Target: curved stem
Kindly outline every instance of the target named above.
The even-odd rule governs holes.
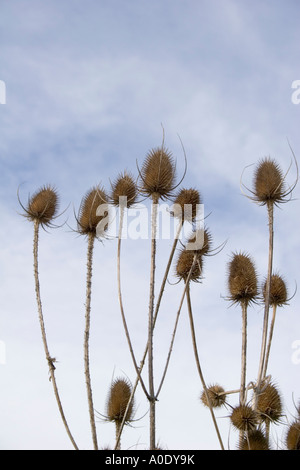
[[[34,241],[33,245],[34,265],[34,273],[35,285],[36,297],[38,309],[38,313],[42,337],[45,354],[46,358],[49,368],[50,377],[60,414],[64,425],[68,435],[75,449],[78,450],[77,445],[71,433],[64,414],[59,394],[54,371],[55,371],[55,365],[54,367],[55,358],[51,357],[49,351],[47,340],[42,308],[42,304],[41,300],[39,279],[38,268],[38,250],[39,228],[39,224],[38,220],[35,220],[34,225]]]
[[[242,342],[241,365],[241,375],[240,398],[240,402],[241,404],[245,404],[246,400],[246,369],[247,347],[247,303],[243,301],[242,306]]]
[[[192,310],[190,294],[190,288],[188,283],[186,294],[188,309],[190,324],[194,354],[199,375],[210,411],[215,428],[220,445],[222,450],[224,450],[224,447],[213,410],[208,392],[202,371],[199,358],[197,347],[194,325]]]
[[[265,361],[263,373],[263,378],[267,377],[266,376],[269,358],[270,354],[271,344],[273,336],[274,328],[275,321],[277,308],[275,304],[273,307],[273,314],[270,326],[269,337],[268,344],[267,348]]]
[[[93,257],[94,239],[94,235],[91,231],[88,236],[87,263],[86,295],[86,305],[85,320],[84,343],[84,365],[87,394],[91,429],[93,442],[95,450],[98,450],[97,436],[96,431],[95,419],[93,403],[91,382],[89,362],[89,346],[90,324],[91,298],[92,276],[92,263]]]

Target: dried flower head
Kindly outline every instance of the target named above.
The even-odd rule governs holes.
[[[189,278],[190,281],[199,282],[201,278],[202,270],[202,257],[198,255],[195,264],[194,261],[194,252],[191,250],[186,250],[185,248],[180,250],[177,260],[176,267],[176,275],[181,281],[182,279],[185,281]],[[190,276],[189,275],[191,268],[192,270]],[[194,267],[193,265],[194,262]]]
[[[58,208],[58,204],[59,200],[57,192],[52,186],[48,185],[42,187],[38,190],[29,198],[28,202],[27,207],[24,207],[19,200],[20,204],[25,212],[24,216],[31,221],[36,221],[42,226],[50,226],[53,220],[57,214]]]
[[[137,198],[137,186],[133,176],[125,171],[125,172],[120,174],[112,185],[111,197],[112,203],[116,206],[120,206],[121,198],[126,198],[127,207],[129,207],[135,203]]]
[[[141,186],[140,190],[142,194],[152,197],[154,194],[158,198],[169,198],[171,195],[174,189],[176,175],[175,164],[171,153],[162,146],[161,147],[150,150],[146,157],[140,172],[141,182]]]
[[[263,205],[270,203],[277,204],[283,201],[285,195],[284,178],[281,170],[279,166],[276,161],[268,157],[260,161],[256,168],[254,176],[254,194],[257,201]]]
[[[255,301],[258,294],[257,277],[255,267],[250,257],[247,254],[239,253],[233,255],[232,259],[229,264],[229,269],[228,284],[230,295],[229,299],[235,303],[244,303],[248,304],[251,302]]]
[[[113,381],[110,387],[107,400],[106,407],[106,411],[107,419],[116,423],[121,423],[125,415],[126,410],[132,391],[132,387],[129,381],[122,378],[118,378]],[[134,413],[134,400],[132,400],[126,415],[125,422],[129,422],[132,421]]]
[[[104,232],[107,230],[108,226],[107,220],[108,216],[108,199],[106,194],[104,190],[98,186],[88,191],[82,200],[79,211],[79,215],[77,220],[78,224],[78,233],[85,235],[92,234],[95,236],[103,236]],[[100,223],[101,221],[104,227],[100,227]]]
[[[239,450],[269,450],[268,440],[267,439],[261,430],[255,430],[253,431],[248,433],[248,435],[243,438],[239,445]]]
[[[200,228],[193,232],[189,238],[186,246],[187,250],[191,250],[201,256],[207,256],[211,251],[212,238],[211,233],[207,230],[209,229],[204,229]]]
[[[208,396],[210,403],[213,408],[217,408],[222,406],[225,405],[226,401],[226,396],[224,388],[217,384],[216,384],[207,388]],[[209,407],[209,405],[205,391],[203,389],[200,399],[205,406]]]
[[[273,306],[282,306],[286,304],[288,300],[288,295],[287,288],[285,282],[282,277],[278,274],[274,274],[271,276],[270,293],[270,305]],[[265,302],[266,300],[266,286],[267,282],[266,280],[263,286],[263,296]]]
[[[299,421],[295,421],[289,426],[286,437],[286,445],[288,450],[300,450],[300,421],[298,420]]]
[[[264,387],[258,396],[257,403],[257,410],[259,414],[262,421],[267,421],[278,422],[282,416],[282,402],[280,394],[275,385],[269,383]]]
[[[201,202],[200,194],[198,190],[192,188],[188,189],[182,188],[178,193],[174,199],[174,204],[172,208],[172,215],[184,221],[194,221],[198,214],[198,209]]]
[[[250,432],[255,430],[258,423],[258,416],[256,412],[249,405],[245,404],[246,405],[239,405],[234,408],[230,417],[232,423],[235,428],[241,431],[246,432]]]

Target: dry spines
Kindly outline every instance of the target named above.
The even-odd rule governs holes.
[[[258,395],[257,404],[257,410],[259,414],[261,420],[264,421],[278,422],[282,416],[283,408],[281,396],[275,385],[269,382],[262,390]]]
[[[199,205],[201,204],[201,197],[199,191],[193,188],[181,188],[174,199],[174,204],[172,210],[172,215],[182,220],[194,221],[197,216],[198,212]]]
[[[283,174],[277,162],[269,157],[268,157],[261,160],[258,165],[255,171],[254,180],[254,192],[256,200],[263,205],[264,205],[270,202],[273,203],[277,203],[282,202],[285,192],[285,187]]]
[[[270,450],[269,447],[268,441],[266,437],[262,431],[257,429],[245,435],[239,445],[239,450],[250,450],[257,451]]]
[[[199,282],[201,278],[203,265],[203,261],[201,256],[194,254],[193,250],[188,250],[184,248],[179,251],[177,259],[176,266],[176,276],[179,280],[183,279],[185,281],[189,280],[190,281]]]
[[[288,293],[285,281],[279,274],[276,273],[271,276],[270,290],[270,294],[269,301],[271,306],[279,307],[285,305],[288,301]],[[266,302],[266,293],[267,281],[264,282],[263,289],[263,298]]]
[[[203,391],[200,397],[200,399],[205,406],[208,407],[211,405],[214,408],[218,408],[226,404],[226,395],[225,391],[223,387],[217,384],[215,384],[210,386],[207,389],[207,394]],[[208,395],[209,402],[208,404],[207,396]]]
[[[111,192],[110,199],[113,205],[118,206],[122,205],[122,198],[126,198],[126,207],[129,207],[135,203],[137,199],[138,190],[136,182],[133,176],[129,173],[125,171],[124,173],[120,173],[114,182],[113,181]]]
[[[108,420],[120,424],[125,416],[125,422],[129,422],[132,421],[134,413],[134,400],[132,400],[126,414],[126,409],[131,396],[132,387],[129,381],[123,378],[116,378],[112,383],[109,390],[106,406],[106,415]]]
[[[29,220],[38,222],[42,226],[50,226],[52,222],[57,215],[59,202],[59,198],[58,194],[56,190],[53,186],[49,185],[45,185],[39,189],[29,198],[28,203],[26,208],[20,203],[25,213],[24,216]]]
[[[233,255],[229,265],[228,286],[230,294],[229,299],[235,303],[244,303],[247,305],[256,300],[258,293],[257,273],[253,262],[249,255],[244,253],[237,253]]]
[[[242,404],[233,408],[232,412],[230,417],[232,425],[238,430],[244,432],[250,432],[255,430],[258,423],[258,415],[252,407],[247,404]]]
[[[78,225],[78,232],[83,235],[91,234],[95,236],[99,234],[97,231],[98,224],[105,218],[108,216],[108,198],[103,188],[97,186],[88,191],[83,198],[79,209],[79,213],[77,221]],[[104,234],[108,227],[108,223],[103,225],[100,235]],[[101,205],[104,208],[100,215],[99,214],[98,209]]]
[[[144,195],[148,197],[156,196],[157,198],[166,199],[171,196],[175,186],[176,174],[176,169],[174,160],[171,152],[167,150],[164,146],[152,149],[151,149],[146,156],[140,172],[141,183],[140,188],[140,192]]]

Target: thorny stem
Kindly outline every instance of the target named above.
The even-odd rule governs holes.
[[[243,301],[242,306],[242,342],[241,365],[241,377],[240,398],[240,402],[241,404],[245,404],[246,398],[245,387],[246,389],[246,368],[247,346],[247,303]]]
[[[158,314],[161,300],[163,295],[169,272],[172,262],[177,244],[182,227],[184,221],[181,221],[178,226],[177,232],[173,244],[163,279],[158,297],[153,320],[153,329],[154,329]],[[129,399],[126,409],[119,431],[119,435],[116,441],[115,450],[117,448],[122,431],[125,424],[125,417],[127,416],[127,412],[132,402],[139,380],[141,372],[144,366],[146,357],[148,352],[148,342],[147,342],[142,360],[141,361],[138,374]]]
[[[266,283],[265,307],[264,312],[263,332],[262,337],[261,353],[257,383],[257,387],[255,405],[255,409],[257,406],[257,401],[259,393],[260,393],[261,383],[264,378],[263,374],[265,361],[268,325],[269,312],[270,296],[271,278],[272,274],[273,254],[274,230],[274,207],[273,202],[268,202],[267,206],[268,212],[269,238],[269,244],[268,267],[268,273]]]
[[[215,428],[222,451],[224,447],[213,410],[208,392],[202,371],[199,358],[197,347],[194,325],[192,310],[190,294],[190,288],[188,283],[186,294],[190,324],[194,354],[199,375],[210,411]]]
[[[93,403],[91,382],[89,362],[89,346],[90,324],[91,298],[92,276],[92,263],[93,257],[94,239],[94,235],[91,231],[88,236],[87,263],[86,295],[86,305],[85,320],[84,343],[84,365],[87,394],[91,428],[94,450],[98,450],[97,436],[96,431],[95,419]]]
[[[41,330],[42,337],[46,359],[48,363],[51,383],[52,383],[55,396],[61,417],[66,430],[69,437],[75,449],[79,450],[75,441],[71,433],[66,420],[63,410],[59,394],[54,371],[56,370],[54,365],[55,359],[50,356],[46,335],[44,320],[42,310],[42,304],[41,300],[39,279],[38,268],[38,251],[39,229],[39,221],[35,219],[34,224],[34,241],[33,245],[34,265],[34,273],[35,285],[36,297],[38,309],[38,313]]]
[[[149,308],[148,321],[148,370],[149,384],[150,406],[150,450],[154,450],[156,446],[155,439],[155,414],[156,402],[154,388],[153,356],[153,349],[154,311],[155,276],[156,244],[157,216],[158,196],[155,192],[152,196],[152,209],[151,232],[151,257],[150,280]]]

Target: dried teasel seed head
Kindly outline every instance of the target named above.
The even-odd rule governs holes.
[[[122,378],[118,378],[113,381],[110,387],[108,395],[106,407],[106,411],[107,419],[116,423],[121,423],[125,415],[126,410],[132,391],[132,387],[129,381]],[[134,400],[132,400],[126,415],[125,422],[129,422],[132,421],[134,413]]]
[[[58,204],[59,200],[57,192],[52,186],[48,185],[37,190],[29,200],[26,208],[24,208],[25,212],[25,217],[32,221],[36,221],[43,226],[49,226],[56,215],[58,210]]]
[[[258,423],[258,415],[249,405],[245,404],[246,405],[239,405],[234,408],[230,417],[232,423],[235,428],[241,431],[245,432],[249,432],[254,431]]]
[[[282,409],[283,411],[282,400],[280,394],[275,385],[269,383],[264,387],[258,396],[257,403],[257,410],[262,421],[267,421],[278,422],[282,416]]]
[[[263,205],[268,203],[272,203],[276,204],[282,202],[284,195],[284,181],[282,172],[279,166],[276,161],[268,157],[269,158],[262,159],[257,166],[254,176],[254,192],[256,201]]]
[[[288,428],[287,434],[286,437],[286,445],[288,450],[300,450],[300,421],[298,420],[299,421],[294,421]]]
[[[85,235],[92,234],[95,236],[102,236],[108,227],[108,223],[106,223],[108,215],[108,199],[106,194],[104,190],[97,186],[88,191],[82,200],[79,211],[79,215],[77,220],[78,224],[78,233]],[[99,224],[102,220],[103,226],[99,231]],[[99,213],[99,208],[101,210]]]
[[[193,232],[191,236],[189,238],[186,247],[187,250],[191,250],[195,252],[199,255],[201,256],[205,256],[209,254],[211,250],[212,238],[211,233],[206,229],[197,229],[197,230]]]
[[[171,153],[163,147],[161,147],[150,150],[146,157],[142,167],[140,176],[142,181],[140,190],[142,194],[152,197],[155,196],[157,199],[162,198],[162,199],[170,197],[174,188],[176,174],[174,161]]]
[[[248,433],[242,440],[239,445],[239,450],[269,450],[268,440],[267,439],[261,430],[255,430],[253,431]]]
[[[217,408],[223,406],[226,402],[226,396],[224,388],[217,384],[216,384],[207,388],[208,397],[210,403],[213,408]],[[202,395],[201,393],[200,399],[205,406],[209,407],[209,405],[205,391],[203,390]]]
[[[176,275],[181,281],[182,279],[185,281],[189,278],[190,281],[198,282],[201,278],[202,270],[202,257],[198,255],[196,261],[189,277],[189,274],[194,262],[194,254],[192,250],[181,249],[179,253],[177,260],[176,267]]]
[[[201,202],[200,194],[198,190],[191,188],[190,189],[182,188],[176,196],[174,200],[174,204],[172,208],[172,215],[184,221],[193,221],[197,216],[198,212],[198,208]]]
[[[271,276],[270,293],[270,305],[273,306],[282,306],[286,304],[288,300],[288,295],[287,288],[285,282],[282,277],[278,274],[274,274]],[[266,280],[263,286],[263,296],[265,302],[266,300],[266,286],[267,282]]]
[[[137,186],[135,181],[132,175],[126,172],[120,174],[112,185],[111,197],[112,203],[116,206],[122,205],[120,198],[126,198],[127,207],[129,207],[135,203],[137,198]]]
[[[228,284],[230,295],[229,299],[235,303],[244,303],[248,304],[251,302],[255,301],[258,294],[257,276],[254,264],[251,259],[247,254],[239,253],[233,255],[232,259],[229,264],[229,269]]]

